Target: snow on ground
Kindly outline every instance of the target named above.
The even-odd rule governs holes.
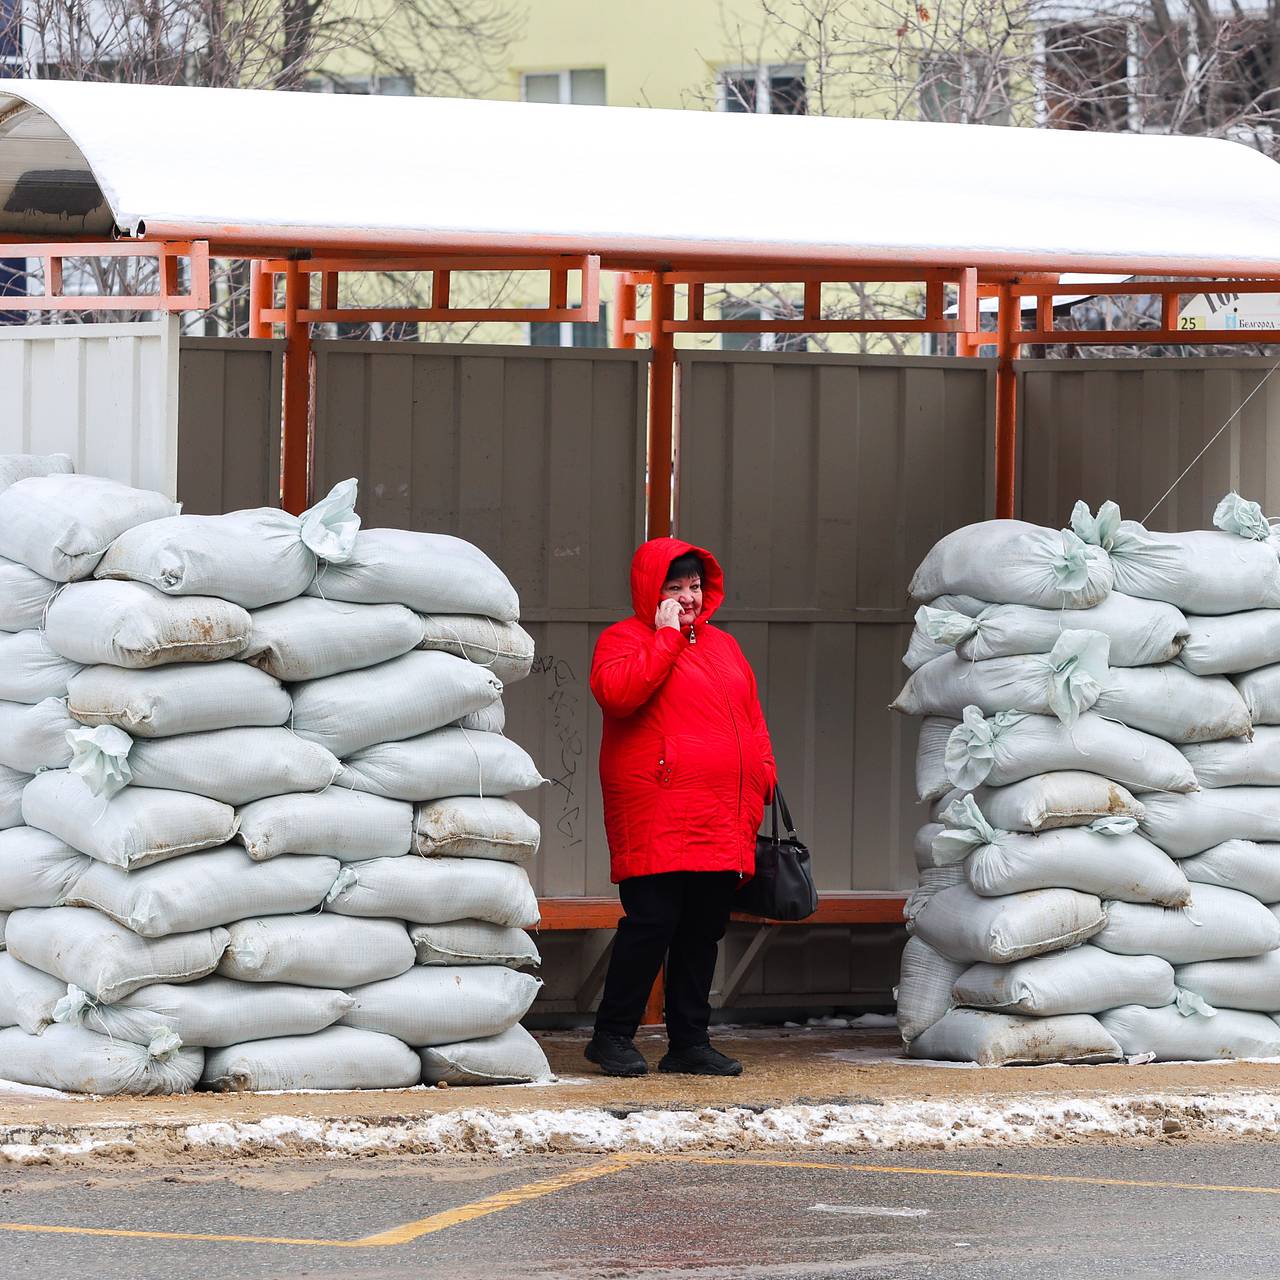
[[[537,1110],[509,1113],[472,1109],[389,1124],[278,1116],[251,1123],[217,1122],[186,1126],[181,1135],[191,1146],[237,1150],[314,1151],[351,1154],[388,1150],[442,1153],[477,1152],[507,1156],[533,1152],[660,1153],[712,1150],[734,1151],[808,1147],[835,1150],[1022,1145],[1059,1139],[1156,1139],[1172,1133],[1210,1137],[1262,1136],[1280,1131],[1280,1097],[1256,1091],[1213,1095],[1156,1094],[1126,1097],[1031,1097],[989,1101],[903,1100],[869,1104],[614,1112],[591,1109]]]

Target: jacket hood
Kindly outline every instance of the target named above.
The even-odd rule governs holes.
[[[705,569],[703,580],[703,609],[695,623],[696,628],[708,621],[724,600],[724,576],[721,566],[711,552],[681,539],[662,537],[646,541],[636,550],[631,567],[631,591],[635,616],[652,628],[669,566],[679,556],[693,552],[702,559]]]

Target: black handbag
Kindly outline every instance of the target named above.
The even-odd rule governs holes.
[[[771,804],[771,830],[769,836],[757,835],[755,876],[741,885],[734,898],[733,911],[772,920],[792,922],[803,920],[817,912],[818,896],[810,869],[810,851],[797,839],[790,813],[779,787],[775,786]],[[788,835],[780,839],[778,832],[779,809]]]

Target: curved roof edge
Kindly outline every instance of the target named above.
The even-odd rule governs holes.
[[[470,100],[376,97],[73,82],[0,80],[0,231],[61,237],[122,233],[209,239],[218,245],[513,253],[590,252],[654,262],[774,261],[1169,274],[1280,275],[1280,165],[1237,143],[1194,138],[632,108],[594,108]]]

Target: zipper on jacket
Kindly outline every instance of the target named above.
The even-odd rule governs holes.
[[[737,805],[737,817],[740,822],[744,780],[744,763],[741,739],[728,690],[719,669],[713,659],[710,664],[720,687],[733,728],[739,757],[739,779]],[[739,859],[740,863],[739,872],[740,879],[745,876],[745,866],[740,853]]]

